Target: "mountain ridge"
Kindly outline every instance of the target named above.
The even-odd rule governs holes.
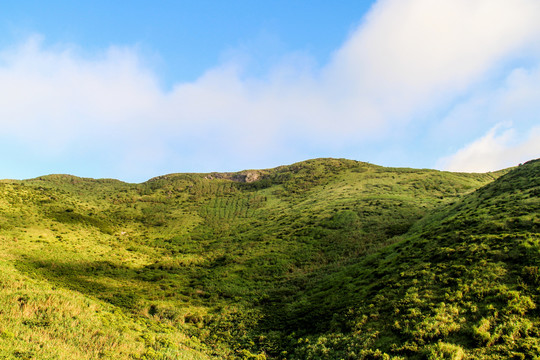
[[[280,165],[272,168],[256,169],[245,169],[237,171],[211,172],[193,172],[171,173],[156,176],[144,181],[137,183],[124,181],[114,178],[98,178],[79,176],[71,174],[57,173],[42,175],[33,178],[25,179],[0,179],[0,182],[19,181],[45,180],[50,179],[64,179],[94,181],[117,181],[128,184],[141,184],[153,181],[165,179],[170,179],[178,176],[191,175],[215,176],[216,179],[225,179],[232,180],[235,176],[239,176],[253,172],[263,174],[267,174],[271,172],[287,170],[317,161],[334,161],[339,162],[341,161],[389,169],[409,170],[419,170],[436,171],[460,174],[493,174],[504,173],[514,168],[512,167],[492,171],[482,172],[467,172],[439,170],[428,168],[394,167],[389,167],[361,161],[344,158],[336,158],[328,157],[326,158],[315,158],[301,161],[286,165]]]

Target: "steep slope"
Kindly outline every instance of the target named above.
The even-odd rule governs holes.
[[[97,353],[153,358],[203,358],[202,353],[220,358],[244,358],[264,354],[281,357],[281,351],[288,349],[302,359],[304,347],[289,346],[300,336],[317,336],[338,326],[347,330],[341,319],[344,310],[364,302],[376,284],[353,274],[366,272],[365,279],[378,279],[379,273],[366,274],[375,253],[397,242],[404,244],[403,236],[421,218],[446,204],[457,202],[450,210],[458,217],[462,197],[491,182],[504,173],[458,174],[429,170],[395,169],[342,159],[317,159],[274,169],[245,171],[231,174],[172,174],[153,179],[143,184],[128,184],[113,180],[93,180],[64,175],[52,175],[26,181],[5,181],[0,184],[0,255],[7,273],[15,274],[2,293],[7,304],[24,315],[11,316],[18,332],[0,336],[0,349],[7,355],[28,353],[37,358],[54,357],[52,350],[29,340],[36,331],[69,343],[103,343]],[[81,310],[82,318],[98,330],[90,337],[83,325],[80,332],[61,332],[66,320],[47,313],[48,297],[44,293],[70,300],[69,304],[93,304],[88,311]],[[35,302],[34,311],[24,312],[18,297]],[[126,328],[133,337],[115,338],[109,331]],[[126,343],[126,350],[122,352],[106,345]],[[79,357],[67,348],[60,358]],[[8,289],[24,287],[24,296]],[[27,340],[15,342],[23,333]]]
[[[310,284],[307,291],[294,300],[281,316],[303,319],[303,327],[295,331],[303,331],[304,336],[289,349],[291,359],[356,359],[389,356],[398,358],[499,359],[536,359],[540,353],[540,314],[538,308],[540,297],[540,174],[540,160],[535,160],[525,164],[451,205],[446,206],[418,222],[402,241],[380,251],[356,264],[343,267],[337,272]],[[321,323],[326,326],[315,336],[309,325]]]

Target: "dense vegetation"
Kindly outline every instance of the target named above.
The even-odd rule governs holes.
[[[318,159],[267,170],[254,170],[237,173],[171,174],[137,184],[54,175],[23,181],[2,181],[0,189],[0,358],[55,359],[208,359],[215,358],[245,359],[478,358],[533,358],[540,353],[539,295],[540,231],[540,161],[532,161],[510,171],[482,174],[470,174],[383,167],[349,160]]]

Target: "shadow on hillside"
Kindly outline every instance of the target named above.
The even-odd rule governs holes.
[[[27,256],[17,261],[17,268],[24,272],[39,276],[55,285],[77,291],[83,294],[92,296],[120,307],[128,309],[137,308],[142,291],[144,291],[146,282],[158,281],[158,277],[145,279],[140,276],[141,270],[123,264],[119,264],[108,261],[84,262],[60,262],[49,259],[45,260]]]

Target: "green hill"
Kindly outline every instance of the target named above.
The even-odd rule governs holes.
[[[307,322],[318,321],[317,317],[334,316],[321,332],[307,335],[294,346],[291,358],[308,359],[406,358],[419,359],[536,359],[540,353],[540,320],[537,306],[540,293],[540,277],[538,273],[540,260],[540,161],[536,160],[523,165],[453,204],[446,205],[416,223],[403,240],[313,283],[304,294],[299,295],[285,313],[307,318]]]
[[[317,159],[272,169],[225,173],[165,175],[137,185],[108,179],[94,180],[65,175],[51,175],[24,181],[0,182],[0,269],[4,275],[0,281],[0,358],[57,359],[206,359],[210,358],[343,359],[399,357],[408,358],[513,357],[529,358],[538,352],[538,293],[539,161],[533,161],[512,170],[482,174],[470,174],[384,167],[342,159]]]

